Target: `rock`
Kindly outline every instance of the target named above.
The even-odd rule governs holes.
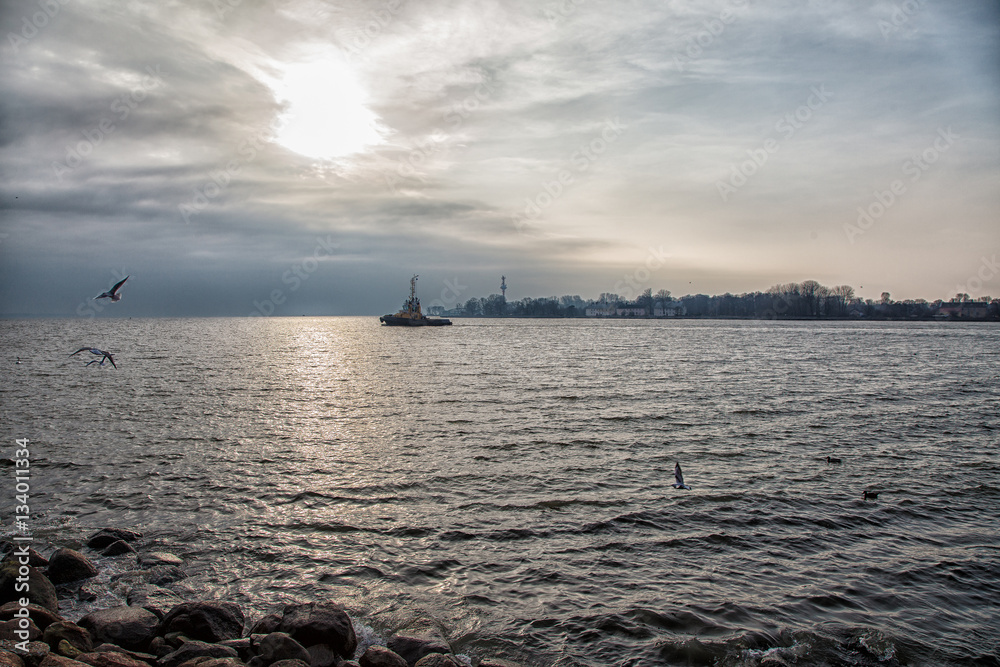
[[[86,615],[78,621],[78,625],[89,631],[95,642],[110,642],[126,649],[144,651],[155,636],[159,620],[155,614],[141,607],[119,606],[108,609],[99,610]]]
[[[191,640],[183,644],[174,651],[158,659],[157,667],[178,667],[183,663],[198,657],[217,658],[238,658],[237,653],[234,649],[196,640]]]
[[[136,550],[129,544],[123,540],[117,540],[110,544],[101,551],[102,555],[109,557],[117,556],[132,553],[136,553]]]
[[[257,656],[248,661],[248,667],[268,667],[274,663],[287,660],[300,660],[308,665],[311,660],[310,655],[305,648],[288,634],[283,632],[274,632],[267,635],[262,639],[257,647]]]
[[[173,554],[165,552],[150,552],[139,555],[139,562],[142,567],[150,567],[160,565],[180,566],[184,563],[183,559]]]
[[[250,634],[269,634],[278,630],[281,623],[282,617],[276,614],[268,614],[259,620],[252,628]]]
[[[228,657],[226,658],[218,658],[198,657],[181,664],[177,667],[246,667],[244,663],[237,658]]]
[[[6,651],[14,653],[21,658],[26,667],[39,667],[40,664],[49,653],[49,647],[41,641],[32,641],[28,643],[26,652],[21,650],[16,647],[16,642],[9,640],[0,640],[0,652]]]
[[[285,659],[272,663],[272,667],[310,667],[310,663],[299,659]]]
[[[4,650],[0,650],[0,667],[25,667],[24,662],[18,654]]]
[[[487,658],[480,661],[478,667],[523,667],[520,663],[511,662],[503,659],[491,658]]]
[[[83,602],[92,602],[97,600],[98,596],[91,591],[81,586],[77,593],[77,600]]]
[[[344,660],[340,662],[334,667],[360,667],[360,663],[354,660]]]
[[[225,646],[235,649],[241,661],[248,662],[255,654],[255,648],[265,636],[263,635],[252,635],[250,636],[232,640],[226,640],[218,643],[218,645]]]
[[[243,635],[244,615],[238,604],[226,601],[201,601],[181,604],[175,607],[164,617],[157,634],[164,635],[174,632],[182,632],[190,638],[213,643],[226,640],[239,638]]]
[[[27,555],[28,565],[38,568],[44,567],[48,565],[48,560],[33,548],[27,548]],[[21,548],[15,548],[10,544],[11,549],[3,558],[3,562],[16,562],[20,565],[22,556],[17,553]]]
[[[436,653],[432,653],[425,656],[415,663],[414,667],[465,667],[465,665],[454,656],[449,654]]]
[[[50,580],[35,567],[20,565],[16,562],[7,562],[0,565],[0,603],[19,601],[21,597],[25,597],[31,602],[46,608],[54,612],[58,612],[58,600],[54,586]],[[27,568],[28,591],[16,591],[15,587],[19,582],[15,580],[22,576],[23,568]]]
[[[29,604],[27,608],[30,617],[40,629],[44,630],[51,623],[63,620],[62,617],[47,608],[34,604]],[[14,615],[21,607],[19,602],[10,602],[0,606],[0,620],[9,620],[16,617]]]
[[[80,655],[78,659],[94,667],[150,667],[149,663],[138,659],[127,654],[114,651],[109,651],[105,652],[93,652]]]
[[[0,639],[5,640],[12,640],[16,642],[24,641],[25,638],[20,634],[15,634],[15,631],[20,632],[27,631],[27,640],[32,641],[38,640],[42,636],[42,632],[29,616],[27,620],[27,627],[23,627],[21,623],[22,619],[12,619],[8,621],[0,622]]]
[[[130,650],[114,644],[108,643],[104,643],[95,647],[91,652],[96,653],[108,653],[106,652],[122,653],[137,660],[145,662],[154,662],[157,657],[147,652]]]
[[[136,532],[123,529],[111,528],[104,528],[94,534],[88,539],[87,546],[95,550],[102,549],[119,540],[126,542],[134,542],[142,537],[141,533]]]
[[[166,616],[168,612],[183,602],[182,598],[168,589],[150,584],[141,584],[129,590],[126,597],[127,603],[131,606],[140,606],[154,613],[161,620]]]
[[[428,631],[424,634],[417,635],[416,633],[404,635],[396,635],[389,639],[387,646],[402,657],[411,666],[415,665],[419,660],[430,654],[444,654],[451,653],[451,649],[447,642],[438,634],[432,631]]]
[[[338,667],[344,658],[339,654],[330,646],[326,644],[317,644],[307,648],[311,658],[310,663],[312,667]]]
[[[83,654],[93,650],[93,643],[90,633],[82,627],[69,621],[60,621],[50,624],[44,631],[42,641],[49,645],[52,651],[66,655],[57,649],[61,641],[66,641]]]
[[[143,571],[145,581],[152,585],[161,586],[187,578],[187,574],[178,567],[170,565],[157,565]]]
[[[87,667],[87,664],[74,659],[50,653],[51,654],[46,655],[40,664],[40,667]]]
[[[66,640],[64,639],[59,641],[56,647],[52,649],[53,652],[61,656],[73,659],[78,659],[78,657],[84,653]]]
[[[365,652],[358,660],[360,667],[408,667],[406,661],[398,654],[385,647],[373,645],[368,647]]]
[[[63,584],[96,576],[98,572],[97,568],[81,553],[72,549],[62,548],[55,551],[50,558],[46,571],[46,575],[53,584]]]
[[[287,633],[306,648],[318,644],[326,644],[344,658],[352,656],[357,646],[357,638],[350,618],[342,607],[334,603],[308,603],[299,605],[290,605],[285,607],[279,631]]]
[[[166,639],[158,636],[151,641],[147,651],[152,654],[157,658],[162,657],[174,651],[176,648],[167,643]]]

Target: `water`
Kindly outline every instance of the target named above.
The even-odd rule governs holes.
[[[3,321],[2,415],[7,439],[31,438],[33,528],[36,539],[70,547],[103,525],[139,528],[151,546],[186,557],[187,584],[200,595],[236,600],[253,620],[287,601],[340,600],[378,638],[419,614],[440,620],[456,650],[473,658],[499,656],[533,665],[1000,665],[1000,460],[1000,328],[988,324],[660,321],[457,320],[453,327],[415,330],[379,327],[375,318],[287,318],[283,319],[73,320]],[[85,344],[113,351],[120,369],[92,367],[67,354]],[[99,606],[116,603],[122,592],[103,578]],[[674,461],[681,461],[691,492],[672,489]],[[13,514],[11,491],[0,500],[6,527]],[[66,615],[78,616],[94,606],[67,601]],[[122,558],[102,562],[109,572],[132,566]],[[877,502],[861,500],[866,488],[880,491]]]

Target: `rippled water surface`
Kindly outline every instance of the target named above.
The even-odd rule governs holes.
[[[381,637],[415,614],[430,614],[443,624],[456,650],[471,657],[499,656],[533,665],[998,665],[1000,621],[1000,328],[989,324],[525,320],[457,320],[452,328],[380,328],[376,318],[1,321],[4,345],[1,413],[10,450],[16,436],[32,439],[35,538],[70,546],[105,525],[139,528],[151,544],[186,557],[191,588],[239,602],[253,619],[288,601],[333,598]],[[66,355],[84,344],[113,351],[119,370]],[[691,491],[672,489],[674,461],[681,461]],[[13,504],[9,484],[0,504],[8,528]],[[861,499],[866,488],[880,491],[876,502]]]

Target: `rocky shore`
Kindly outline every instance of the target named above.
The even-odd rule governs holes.
[[[0,574],[0,667],[470,667],[517,667],[514,663],[497,659],[472,659],[454,654],[443,632],[430,620],[397,630],[383,645],[370,645],[360,651],[354,623],[342,605],[324,600],[286,606],[259,619],[247,619],[239,605],[225,600],[186,599],[168,586],[185,578],[182,559],[167,552],[141,551],[141,533],[117,528],[104,528],[89,537],[85,548],[103,556],[134,554],[139,568],[117,575],[128,587],[125,605],[92,611],[73,623],[59,614],[60,594],[72,593],[74,585],[99,575],[98,569],[84,553],[68,548],[58,548],[46,558],[33,549],[6,544]],[[75,593],[79,600],[91,595],[83,586],[76,586]]]

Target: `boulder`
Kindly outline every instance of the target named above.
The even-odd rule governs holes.
[[[24,596],[32,603],[37,604],[54,612],[58,612],[58,600],[54,586],[50,580],[35,567],[20,565],[16,562],[7,562],[0,565],[0,604],[19,600]],[[27,568],[28,591],[16,591],[15,586],[21,582],[16,581],[18,577],[23,577],[23,568]]]
[[[41,641],[32,641],[28,643],[26,652],[21,650],[16,646],[16,642],[9,640],[0,640],[0,654],[4,651],[15,653],[24,663],[26,667],[39,667],[40,664],[49,653],[49,647]]]
[[[20,634],[15,634],[15,631],[22,632],[27,631],[27,637],[29,641],[34,641],[39,639],[42,635],[42,630],[31,620],[29,615],[27,622],[27,627],[22,627],[21,619],[13,619],[6,621],[0,621],[0,639],[5,640],[24,641],[24,637]]]
[[[94,534],[87,540],[87,546],[95,550],[102,549],[119,540],[126,542],[134,542],[142,537],[141,533],[136,532],[124,529],[112,528],[104,528]]]
[[[252,628],[250,634],[269,634],[278,630],[281,623],[282,617],[276,614],[268,614],[259,620]]]
[[[0,667],[25,667],[24,662],[18,654],[4,650],[0,650]]]
[[[114,651],[108,651],[106,652],[93,652],[80,655],[77,660],[86,663],[92,667],[150,667],[149,663],[138,659],[125,653]]]
[[[48,565],[48,560],[33,548],[29,547],[27,550],[28,560],[27,564],[33,567],[40,568],[44,567]],[[3,562],[11,561],[20,564],[22,556],[17,553],[20,549],[20,547],[14,549],[13,545],[9,545],[12,549],[3,556]]]
[[[160,620],[155,614],[141,607],[127,606],[119,606],[108,609],[99,610],[86,615],[77,622],[79,626],[89,631],[94,641],[111,643],[126,649],[144,651],[155,635]]]
[[[149,552],[139,555],[139,563],[143,568],[159,565],[181,566],[184,562],[183,559],[173,554],[165,552]]]
[[[406,661],[399,655],[386,647],[374,645],[368,647],[364,653],[358,660],[360,667],[408,667]]]
[[[454,656],[449,654],[436,653],[432,653],[425,656],[415,663],[414,667],[466,667],[463,663]]]
[[[451,653],[451,648],[441,635],[431,630],[427,630],[420,634],[413,632],[391,637],[387,643],[388,648],[401,656],[411,666],[415,665],[420,659],[430,654],[446,654]]]
[[[158,659],[156,663],[158,667],[178,667],[183,663],[198,657],[215,658],[229,658],[238,659],[237,652],[231,648],[196,640],[192,640],[184,643],[174,651]]]
[[[63,584],[96,576],[98,572],[97,568],[81,553],[72,549],[62,548],[55,551],[49,559],[46,575],[53,584]]]
[[[87,667],[87,664],[71,658],[49,653],[45,657],[41,662],[39,667]]]
[[[307,648],[311,658],[310,663],[312,667],[340,667],[340,663],[343,661],[343,657],[329,645],[325,644],[317,644]]]
[[[221,658],[198,657],[181,664],[177,667],[247,667],[240,659],[231,657]]]
[[[181,632],[193,639],[212,643],[242,637],[244,625],[244,614],[237,604],[226,601],[200,601],[180,604],[172,609],[163,619],[157,634],[162,635],[175,632]]]
[[[51,649],[55,654],[76,660],[83,652],[77,648],[67,640],[64,639],[59,641],[56,647]]]
[[[256,653],[256,647],[264,637],[264,635],[251,635],[240,639],[226,640],[218,643],[218,645],[226,646],[237,651],[240,660],[245,662],[250,660]]]
[[[174,651],[176,648],[168,644],[165,638],[157,636],[151,641],[147,651],[152,654],[157,658],[162,657]]]
[[[168,589],[150,584],[141,584],[129,590],[126,596],[127,605],[142,607],[154,613],[161,620],[174,608],[184,601],[181,597]]]
[[[300,660],[308,665],[311,660],[310,655],[305,648],[288,634],[283,632],[274,632],[265,636],[256,647],[258,654],[248,662],[248,667],[268,667],[274,663],[287,660]]]
[[[307,648],[317,644],[327,644],[340,655],[346,658],[352,656],[357,646],[357,638],[350,618],[342,607],[334,603],[307,603],[286,606],[278,630],[287,633],[298,642]]]
[[[79,651],[85,653],[93,651],[93,642],[89,632],[82,627],[69,621],[61,621],[50,624],[44,631],[42,639],[49,646],[52,651],[65,655],[57,649],[61,641],[66,641]]]
[[[299,659],[286,659],[272,663],[273,667],[310,667],[310,663]]]
[[[161,586],[182,580],[187,578],[187,574],[178,567],[170,565],[157,565],[143,571],[145,581],[152,585]]]
[[[136,553],[136,550],[128,543],[123,540],[117,540],[110,544],[101,551],[102,555],[109,557],[117,556],[132,553]]]
[[[29,617],[33,620],[38,627],[43,630],[51,623],[63,620],[63,618],[49,609],[35,604],[29,604],[27,608],[29,613]],[[16,617],[14,615],[21,607],[19,602],[10,602],[0,606],[0,620],[9,620]]]

